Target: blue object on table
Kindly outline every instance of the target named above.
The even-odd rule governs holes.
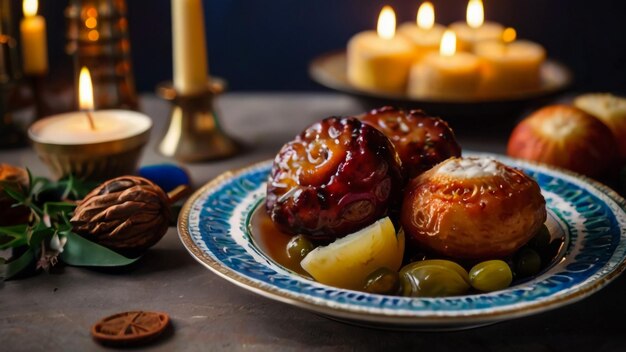
[[[157,164],[155,165],[149,165],[140,167],[139,172],[139,176],[143,177],[153,182],[162,188],[166,192],[168,192],[180,185],[191,185],[191,178],[185,169],[173,164]]]

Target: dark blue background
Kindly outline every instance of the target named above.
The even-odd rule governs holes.
[[[357,32],[374,27],[379,10],[384,4],[391,4],[396,10],[400,22],[413,21],[420,2],[399,0],[377,1],[354,0],[204,0],[210,72],[228,79],[231,90],[301,90],[322,89],[309,79],[307,69],[309,61],[317,55],[344,47],[348,39]],[[567,64],[575,71],[577,90],[626,91],[626,2],[601,0],[484,0],[487,19],[495,20],[516,28],[520,36],[542,43],[547,49],[550,56]],[[158,82],[172,78],[170,0],[127,0],[134,68],[138,90],[151,92]],[[68,61],[63,52],[65,22],[62,15],[67,0],[41,0],[44,13],[48,20],[51,61],[56,69]],[[438,22],[445,24],[464,19],[467,0],[434,0]]]

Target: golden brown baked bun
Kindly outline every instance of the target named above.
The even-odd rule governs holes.
[[[536,182],[522,172],[489,158],[451,158],[437,165],[411,181],[406,190],[401,212],[401,222],[410,243],[413,247],[448,257],[463,259],[491,259],[504,257],[512,254],[529,240],[540,228],[546,219],[545,201]]]

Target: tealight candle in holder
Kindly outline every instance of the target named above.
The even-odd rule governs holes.
[[[408,74],[415,57],[415,50],[413,44],[404,38],[395,35],[396,18],[393,9],[385,5],[380,14],[376,31],[367,31],[359,33],[350,39],[347,49],[347,76],[350,83],[356,87],[365,89],[392,92],[405,92]]]
[[[105,110],[93,111],[93,92],[88,69],[82,68],[79,81],[79,100],[82,111],[60,114],[38,120],[28,129],[28,134],[40,158],[49,168],[54,176],[61,178],[70,175],[83,179],[100,181],[123,175],[135,173],[142,149],[148,140],[152,122],[148,116],[134,111],[124,110]]]
[[[473,51],[475,44],[484,41],[501,40],[503,34],[504,28],[501,24],[493,22],[485,22],[484,17],[484,8],[482,0],[469,0],[466,15],[466,22],[455,22],[449,26],[457,34],[457,51]]]
[[[435,13],[434,6],[429,2],[424,2],[419,8],[416,23],[406,23],[400,26],[398,30],[398,34],[410,40],[415,46],[417,59],[420,59],[432,52],[437,52],[442,36],[445,31],[445,27],[439,24],[435,23]]]

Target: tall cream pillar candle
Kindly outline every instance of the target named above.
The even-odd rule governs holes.
[[[24,17],[20,23],[20,28],[23,64],[23,70],[26,75],[44,75],[48,70],[48,55],[47,50],[46,27],[45,19],[41,16],[37,15],[38,5],[37,0],[23,0],[23,7]]]
[[[206,41],[205,36],[204,16],[202,0],[171,0],[172,12],[173,56],[174,87],[179,94],[187,95],[201,92],[207,88],[208,77]]]

